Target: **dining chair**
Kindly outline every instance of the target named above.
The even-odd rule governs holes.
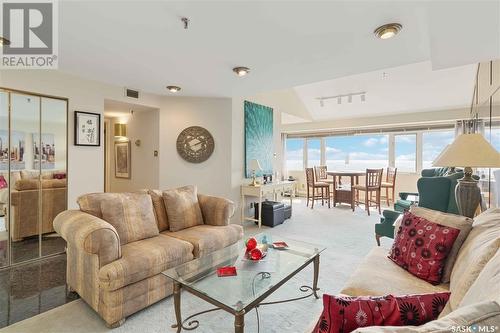
[[[330,194],[333,195],[334,190],[333,192],[334,179],[332,178],[328,178],[327,170],[327,166],[326,165],[322,166],[315,166],[314,169],[315,173],[316,181],[327,183],[330,187],[332,187],[330,190]]]
[[[388,167],[386,173],[386,178],[385,183],[383,180],[380,187],[385,190],[385,195],[387,206],[390,206],[390,201],[395,202],[395,187],[397,171],[397,169],[398,168]],[[391,197],[389,196],[389,192],[391,192]]]
[[[378,208],[379,215],[381,212],[380,204],[381,194],[381,185],[383,169],[366,169],[365,180],[365,185],[359,184],[351,187],[356,191],[355,201],[357,206],[360,203],[364,203],[366,211],[370,216],[370,207],[372,203]],[[359,197],[359,192],[361,191],[365,192],[364,202],[360,202]],[[375,193],[375,200],[372,199],[372,194]]]
[[[306,168],[306,176],[307,198],[306,205],[308,206],[311,199],[311,209],[313,209],[314,204],[315,200],[321,200],[323,206],[326,199],[329,209],[330,207],[330,187],[328,183],[324,182],[316,181],[314,175],[314,168]],[[325,196],[326,193],[326,198]]]

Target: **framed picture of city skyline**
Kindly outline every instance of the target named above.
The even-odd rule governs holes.
[[[41,143],[39,146],[40,139],[39,134],[32,133],[33,141],[33,169],[39,169],[40,167],[39,162],[41,158],[41,169],[55,169],[55,156],[56,150],[54,138],[54,134],[50,134],[44,133],[41,134]]]
[[[246,178],[250,178],[252,175],[252,170],[249,169],[249,161],[255,159],[259,161],[262,171],[255,174],[260,176],[273,173],[273,110],[272,108],[247,101],[244,101],[245,136],[245,172]]]
[[[25,150],[25,137],[26,133],[18,131],[11,131],[11,157],[10,155],[11,162],[11,170],[23,170],[26,168],[24,156]],[[8,170],[9,154],[8,130],[0,130],[0,170]]]

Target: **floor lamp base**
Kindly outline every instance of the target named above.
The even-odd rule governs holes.
[[[481,194],[480,189],[476,180],[460,179],[455,189],[455,193],[456,199],[457,204],[460,215],[468,217],[473,218],[478,207],[481,201]]]

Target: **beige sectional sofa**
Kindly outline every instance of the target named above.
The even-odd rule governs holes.
[[[418,327],[413,326],[395,327],[368,327],[356,330],[357,333],[375,332],[393,332],[397,333],[426,332],[459,332],[458,328],[476,325],[490,328],[482,332],[492,332],[491,327],[498,327],[496,331],[500,329],[500,208],[494,208],[483,213],[475,218],[471,230],[460,249],[451,273],[450,284],[432,285],[412,275],[392,262],[388,257],[388,249],[377,247],[371,251],[348,281],[340,293],[352,296],[383,295],[392,294],[396,295],[429,293],[445,291],[451,291],[450,298],[439,319]]]
[[[178,230],[179,224],[171,231],[172,225],[169,226],[169,218],[184,218],[191,215],[171,206],[171,215],[167,210],[160,190],[146,190],[141,193],[98,193],[85,195],[77,199],[81,210],[69,210],[58,215],[54,222],[54,228],[67,242],[67,285],[75,291],[104,319],[109,327],[120,326],[126,317],[172,294],[173,282],[160,273],[165,270],[228,246],[240,240],[243,235],[243,227],[229,223],[234,211],[234,203],[226,199],[196,194],[195,188],[195,195],[202,220],[200,224]],[[143,227],[142,220],[154,219],[155,226]],[[134,223],[128,223],[135,219]]]

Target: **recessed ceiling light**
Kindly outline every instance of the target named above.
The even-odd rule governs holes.
[[[0,46],[6,45],[10,45],[11,44],[10,40],[9,40],[5,38],[0,36]]]
[[[374,33],[378,38],[383,39],[388,39],[393,37],[397,34],[399,33],[402,28],[402,25],[398,23],[390,23],[381,26],[375,29]]]
[[[181,89],[180,87],[176,86],[167,86],[166,89],[173,93],[176,93],[180,91]]]
[[[250,71],[250,69],[246,67],[238,66],[240,67],[237,67],[233,68],[233,72],[234,72],[240,77],[246,76]]]

